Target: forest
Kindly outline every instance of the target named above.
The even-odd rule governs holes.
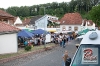
[[[60,2],[62,3],[55,2],[43,4],[29,6],[25,6],[17,7],[18,6],[10,7],[6,8],[8,9],[0,8],[0,9],[4,10],[9,13],[13,15],[14,16],[18,16],[22,19],[24,19],[26,17],[30,18],[30,17],[34,16],[47,14],[59,17],[59,19],[66,13],[68,13],[79,12],[84,19],[89,19],[88,13],[92,8],[92,7],[97,5],[98,3],[99,5],[99,0],[72,0],[69,2]]]

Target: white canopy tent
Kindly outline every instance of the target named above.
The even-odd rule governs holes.
[[[18,24],[22,24],[22,22],[19,17],[17,17],[15,22],[14,25]]]

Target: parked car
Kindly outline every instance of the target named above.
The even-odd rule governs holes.
[[[97,31],[90,31],[87,33],[86,34],[82,40],[79,47],[78,48],[71,62],[70,66],[100,66],[100,31],[96,30]]]

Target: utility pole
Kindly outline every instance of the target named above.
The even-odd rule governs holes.
[[[45,6],[44,8],[44,16],[45,14]]]
[[[44,38],[44,48],[46,48],[46,29],[45,24],[46,24],[44,19],[44,31],[45,29]],[[45,11],[45,7],[39,7],[44,9],[44,16],[46,14]]]
[[[44,43],[44,48],[46,48],[46,27],[45,26],[46,24],[44,19],[44,31],[45,29],[44,38],[45,36]],[[45,6],[44,8],[44,16],[45,14]]]

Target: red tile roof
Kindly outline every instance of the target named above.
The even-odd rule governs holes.
[[[10,14],[2,10],[0,10],[0,16],[12,17],[15,17]]]
[[[64,15],[65,16],[60,19],[61,25],[81,25],[82,23],[82,18],[80,14],[78,13],[67,13]]]
[[[29,18],[25,18],[23,21],[23,25],[28,25],[29,24],[31,19]]]
[[[0,33],[7,33],[14,32],[18,32],[20,29],[17,28],[8,24],[4,22],[0,22]]]

